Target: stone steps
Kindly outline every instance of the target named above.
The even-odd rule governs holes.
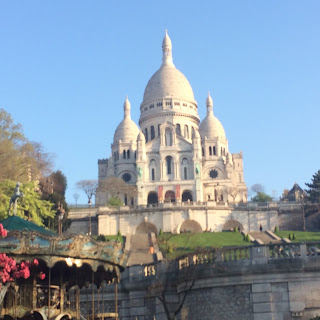
[[[264,244],[275,243],[282,243],[282,241],[281,240],[277,240],[268,235],[266,232],[254,231],[253,231],[249,233],[250,236],[257,240],[261,240]]]
[[[134,234],[136,235],[131,235],[130,240],[130,249],[129,256],[127,264],[129,266],[154,263],[156,260],[155,254],[150,253],[150,246],[151,244],[150,239],[150,235],[148,234]]]

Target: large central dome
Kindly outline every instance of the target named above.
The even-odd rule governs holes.
[[[174,98],[179,100],[190,101],[194,102],[194,96],[193,91],[190,84],[187,79],[174,65],[172,59],[172,47],[171,40],[166,32],[162,45],[163,53],[163,62],[161,67],[151,78],[146,86],[144,94],[143,103],[150,102],[164,98]]]
[[[194,101],[194,96],[193,91],[190,84],[185,76],[177,69],[173,66],[163,65],[151,78],[148,83],[145,90],[144,94],[143,103],[150,101],[157,100],[163,98],[175,98],[181,100],[190,101]]]

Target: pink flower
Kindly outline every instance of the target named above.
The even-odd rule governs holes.
[[[38,277],[42,280],[46,279],[45,278],[45,273],[41,272],[38,274]]]
[[[33,265],[36,266],[38,266],[39,265],[39,261],[36,259],[33,260]]]

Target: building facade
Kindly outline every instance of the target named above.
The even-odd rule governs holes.
[[[137,186],[137,196],[132,199],[127,199],[126,194],[122,195],[125,204],[144,205],[154,205],[165,202],[247,202],[247,190],[243,174],[243,153],[230,153],[224,128],[213,112],[213,101],[209,93],[206,101],[207,115],[201,122],[198,112],[198,105],[195,99],[191,85],[186,78],[173,64],[171,41],[166,31],[162,44],[162,64],[159,70],[155,72],[145,88],[143,100],[140,106],[139,128],[131,119],[130,114],[131,105],[127,97],[124,103],[124,118],[115,131],[111,148],[112,154],[110,158],[98,160],[99,174],[99,181],[112,177],[119,177],[127,183]],[[108,201],[109,195],[99,187],[96,194],[96,206],[104,206]]]

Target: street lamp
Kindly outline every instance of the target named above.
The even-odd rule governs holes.
[[[62,204],[60,202],[58,205],[58,211],[57,209],[58,217],[58,232],[60,236],[62,233],[62,222],[64,217],[65,211]]]
[[[92,201],[91,203],[91,199],[90,197],[88,202],[89,210],[89,234],[90,236],[92,231],[91,218],[91,207]]]
[[[304,204],[304,196],[303,194],[300,196],[302,211],[303,227],[303,230],[305,233],[306,229],[306,223],[305,219]]]

